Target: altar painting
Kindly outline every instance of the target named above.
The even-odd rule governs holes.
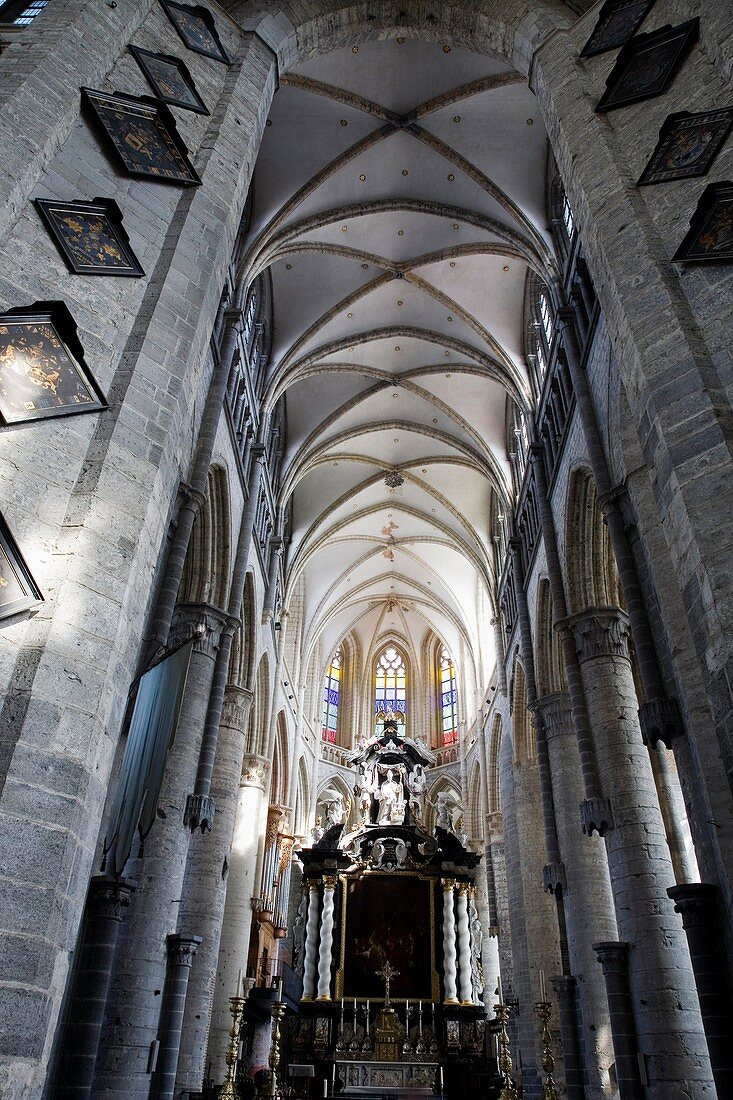
[[[389,875],[366,875],[357,879],[344,879],[344,905],[340,985],[343,997],[376,1000],[384,999],[385,981],[378,973],[388,964],[399,973],[390,980],[390,999],[431,1000],[437,995],[435,966],[432,882],[409,874]]]

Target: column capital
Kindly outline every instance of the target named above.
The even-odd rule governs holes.
[[[132,895],[137,887],[131,882],[123,878],[117,879],[110,876],[103,875],[92,877],[89,886],[88,905],[94,910],[95,914],[105,919],[117,922],[121,922],[130,903]]]
[[[469,883],[461,881],[457,883],[457,892],[459,897],[467,897],[469,890]]]
[[[614,973],[626,976],[628,972],[628,964],[629,944],[621,941],[605,941],[591,945],[596,954],[605,974]]]
[[[486,813],[486,824],[490,842],[503,842],[504,835],[503,822],[503,814],[499,811]]]
[[[248,718],[254,694],[250,689],[239,687],[235,685],[226,685],[220,723],[232,729],[244,732]]]
[[[542,721],[546,736],[548,740],[567,734],[573,734],[571,700],[568,692],[556,692],[542,697],[536,700],[533,706]]]
[[[554,861],[545,865],[542,873],[543,887],[546,892],[555,895],[560,890],[564,893],[567,889],[567,879],[565,866],[562,861]]]
[[[320,880],[317,878],[311,878],[307,880],[309,892],[312,893],[318,893],[320,886]]]
[[[338,879],[336,875],[327,875],[329,874],[323,876],[323,882],[325,890],[335,891],[337,885]]]
[[[615,607],[594,607],[570,617],[566,621],[572,630],[579,662],[583,663],[601,657],[619,657],[629,660],[630,625],[628,616],[622,609]]]
[[[719,894],[719,888],[713,884],[703,883],[686,883],[667,888],[667,894],[673,900],[675,911],[681,915],[683,926],[686,932],[691,926],[707,926],[713,931]]]
[[[229,616],[220,609],[205,603],[178,603],[175,608],[169,638],[169,647],[178,646],[193,639],[195,652],[214,658],[218,649],[222,631],[228,624]]]
[[[240,787],[254,787],[264,790],[265,786],[265,782],[270,769],[270,765],[266,758],[255,754],[245,754],[243,758],[240,782]]]
[[[667,748],[672,748],[674,739],[685,732],[677,699],[672,697],[663,697],[650,700],[641,704],[639,708],[639,718],[642,735],[645,744],[650,748],[655,748],[657,741],[662,741]]]
[[[167,935],[167,948],[169,961],[176,965],[190,967],[197,952],[199,946],[202,942],[202,937],[193,935],[175,933]]]
[[[441,880],[442,888],[444,893],[452,893],[454,889],[455,885],[455,880],[452,878],[442,878]]]
[[[603,837],[614,828],[614,821],[612,805],[610,799],[603,797],[586,798],[581,804],[580,811],[582,831],[585,835],[590,836],[597,832],[599,836]]]

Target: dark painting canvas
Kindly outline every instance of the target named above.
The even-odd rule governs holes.
[[[690,223],[690,230],[684,239],[673,259],[679,262],[731,262],[733,258],[733,182],[725,181],[707,187],[701,197],[696,211]]]
[[[171,0],[161,0],[165,10],[181,38],[189,49],[226,64],[231,63],[219,38],[211,11],[201,6],[191,6]]]
[[[71,271],[76,274],[139,277],[144,273],[131,248],[122,224],[121,212],[114,201],[96,198],[93,202],[78,201],[63,202],[41,199],[35,200],[35,204],[53,239]]]
[[[609,111],[659,95],[668,87],[687,54],[697,40],[699,32],[699,19],[694,19],[675,27],[667,26],[657,31],[635,37],[621,50],[616,63],[606,83],[606,89],[596,108],[598,112]]]
[[[175,57],[144,50],[130,45],[130,50],[140,66],[157,97],[167,104],[203,114],[209,113],[197,91],[193,79],[184,62]]]
[[[634,35],[653,5],[654,0],[609,0],[601,9],[594,31],[581,52],[581,57],[590,57],[622,46]]]
[[[705,174],[725,141],[733,124],[733,108],[729,107],[695,114],[684,112],[672,115],[667,118],[661,129],[657,146],[638,181],[640,185],[650,184],[700,176]]]
[[[113,94],[82,88],[83,102],[100,128],[109,146],[125,171],[131,175],[168,183],[187,185],[199,184],[200,180],[189,161],[186,148],[178,133],[171,112],[162,102],[146,97],[134,97],[117,93]]]
[[[344,996],[379,1000],[384,997],[385,981],[378,973],[387,963],[400,973],[391,980],[390,998],[432,999],[432,981],[434,954],[431,915],[431,882],[416,877],[404,875],[372,875],[349,881],[346,886],[346,919],[343,962]]]

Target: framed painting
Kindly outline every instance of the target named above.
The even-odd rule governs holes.
[[[84,275],[109,275],[127,277],[140,277],[145,274],[130,246],[128,237],[123,228],[121,211],[114,201],[97,198],[90,202],[80,201],[63,202],[37,198],[35,205],[61,255],[72,273]]]
[[[660,131],[657,145],[638,181],[639,186],[705,175],[729,134],[733,123],[733,106],[720,109],[698,113],[682,112],[671,115],[666,119]]]
[[[197,91],[191,74],[183,61],[173,56],[152,52],[130,45],[129,48],[157,97],[167,104],[202,114],[209,115],[208,111]]]
[[[162,5],[174,27],[188,49],[228,65],[232,63],[219,38],[212,12],[200,5],[192,6],[172,0],[161,0]]]
[[[43,599],[42,595],[32,576],[2,515],[0,515],[0,620],[7,618],[27,609]]]
[[[188,158],[188,151],[177,131],[174,119],[168,107],[159,100],[149,97],[136,97],[119,93],[108,93],[82,87],[82,103],[98,129],[120,168],[129,175],[159,182],[188,186],[199,185],[201,181]]]
[[[597,23],[590,37],[581,51],[580,57],[591,57],[622,46],[633,36],[654,4],[655,0],[608,0],[600,10]]]
[[[107,407],[104,397],[93,378],[84,360],[84,352],[78,337],[74,320],[64,302],[38,302],[29,307],[17,308],[0,314],[0,422],[6,426],[66,415],[97,411]]]
[[[673,257],[675,262],[704,263],[708,262],[729,263],[733,260],[733,181],[726,181],[708,186],[702,194],[696,211],[690,223],[690,229]]]
[[[675,27],[666,26],[657,31],[634,37],[620,52],[615,65],[606,82],[606,89],[595,110],[601,113],[620,108],[661,94],[670,84],[699,35],[699,20],[695,18]]]
[[[388,962],[397,972],[391,982],[390,999],[401,1000],[405,998],[431,1000],[437,997],[438,978],[435,971],[434,882],[418,875],[403,873],[394,875],[366,874],[358,878],[342,878],[342,936],[340,971],[337,977],[337,995],[379,1001],[384,999],[385,983],[379,973]]]

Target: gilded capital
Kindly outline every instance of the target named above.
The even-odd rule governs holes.
[[[323,880],[325,890],[329,890],[334,891],[337,885],[337,876],[333,875],[324,875]]]
[[[455,880],[451,878],[442,878],[441,881],[444,894],[445,893],[453,892],[455,885]]]

